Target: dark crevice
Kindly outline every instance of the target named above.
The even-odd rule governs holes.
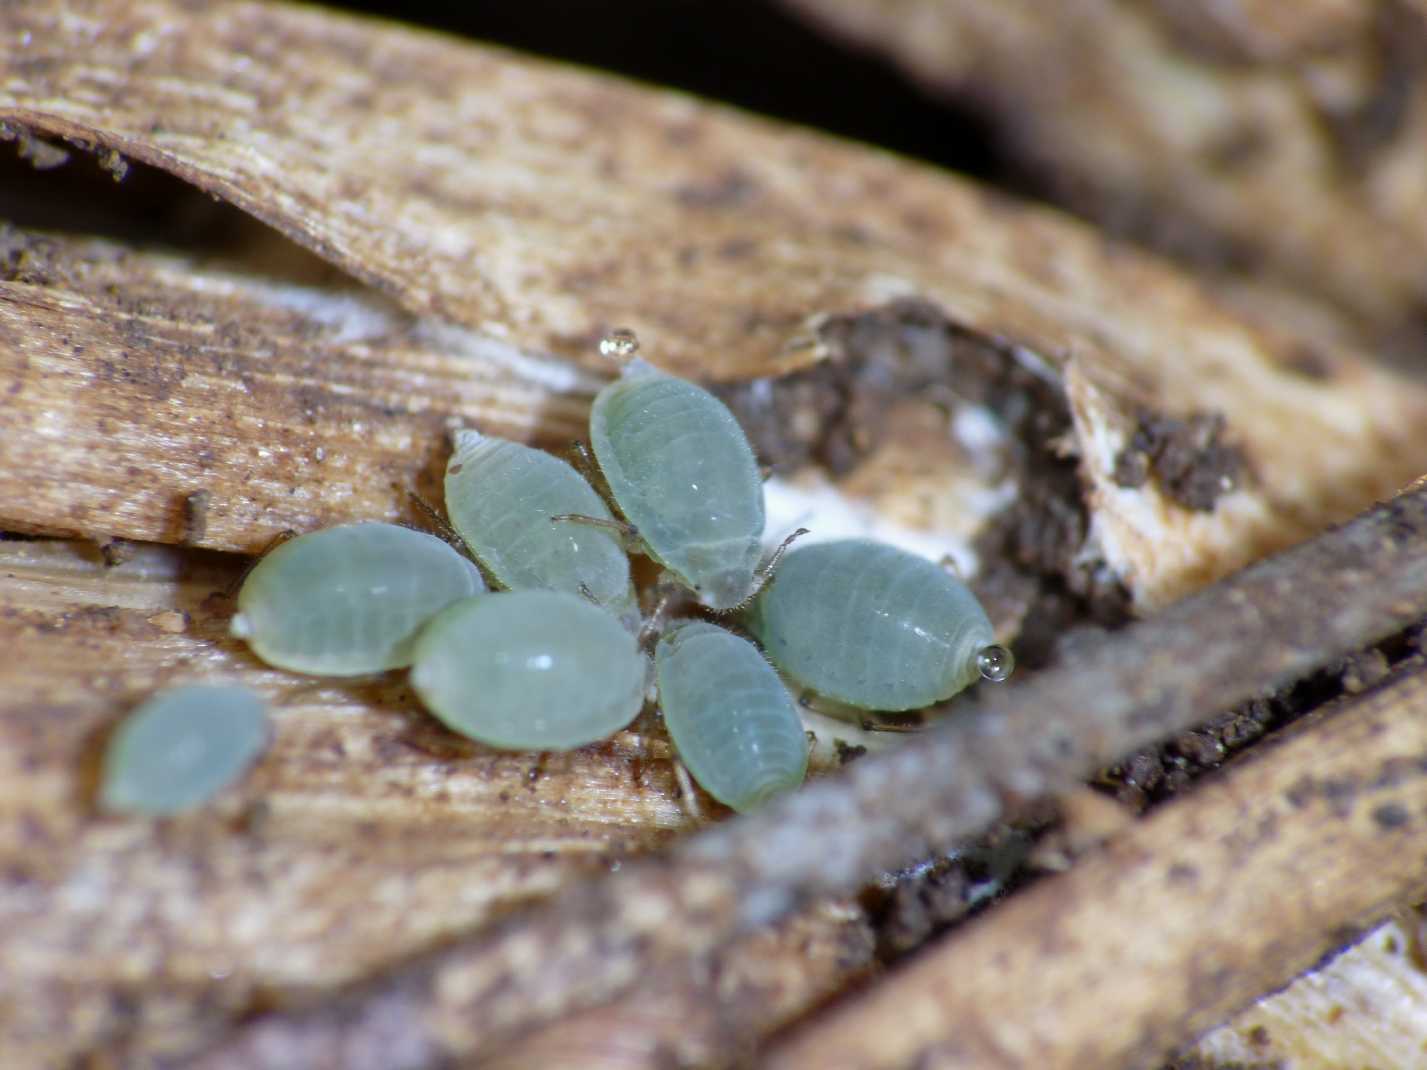
[[[0,141],[0,224],[28,232],[87,237],[191,257],[211,268],[251,274],[271,281],[344,290],[365,290],[364,285],[255,217],[162,169],[64,142],[43,142],[67,153],[63,159],[34,161],[34,143],[23,129],[8,125],[10,145]]]
[[[761,459],[778,473],[815,463],[835,476],[846,475],[873,454],[893,430],[894,406],[905,398],[922,398],[951,409],[961,404],[982,407],[996,415],[1009,445],[1005,461],[1017,486],[1017,501],[988,523],[974,545],[982,567],[972,584],[994,620],[1018,621],[1015,655],[1025,669],[1049,663],[1060,636],[1080,623],[1112,628],[1129,620],[1129,593],[1105,566],[1085,552],[1089,523],[1076,459],[1060,447],[1072,428],[1068,402],[1056,381],[1027,366],[1009,343],[980,336],[954,323],[931,303],[908,298],[866,312],[827,319],[818,334],[829,355],[812,368],[769,383],[733,384],[719,390],[746,428]]]
[[[1335,701],[1373,688],[1392,675],[1420,665],[1424,659],[1424,624],[1420,622],[1382,642],[1348,656],[1272,695],[1256,698],[1158,746],[1146,748],[1104,771],[1095,785],[1140,813],[1175,797],[1201,777],[1221,767],[1236,754],[1267,734],[1284,728]]]
[[[548,57],[600,68],[658,85],[678,88],[715,100],[854,139],[863,140],[977,176],[994,178],[1002,168],[990,126],[974,112],[930,99],[887,61],[867,51],[829,38],[769,0],[733,0],[712,4],[657,0],[628,0],[614,7],[603,0],[528,0],[520,4],[477,4],[422,0],[396,5],[378,0],[335,5],[354,11],[377,14]]]

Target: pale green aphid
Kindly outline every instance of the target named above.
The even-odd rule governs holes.
[[[747,600],[756,589],[765,516],[761,473],[747,438],[728,408],[712,394],[693,383],[666,374],[638,359],[625,366],[623,375],[600,391],[595,400],[590,419],[591,446],[615,503],[651,556],[694,592],[711,609],[728,610]]]
[[[266,702],[252,691],[236,686],[190,686],[176,687],[157,694],[132,711],[111,738],[105,756],[98,802],[106,811],[144,816],[163,816],[199,806],[240,777],[267,745]]]
[[[457,430],[453,435],[454,450],[445,475],[445,501],[452,526],[492,577],[506,589],[553,589],[584,595],[625,619],[637,616],[628,558],[617,536],[596,526],[553,522],[551,517],[572,514],[613,521],[603,499],[571,465],[546,452],[472,430]]]
[[[485,591],[485,584],[477,568],[461,554],[433,536],[391,524],[370,522],[334,527],[291,539],[259,561],[243,584],[231,628],[268,664],[302,673],[338,676],[366,674],[409,665],[417,632],[432,617],[451,602]]]
[[[560,591],[527,590],[498,592],[457,602],[437,615],[422,632],[417,644],[410,681],[428,709],[453,730],[485,744],[512,750],[566,750],[600,740],[625,727],[643,706],[648,664],[634,637],[613,614],[580,596]]]
[[[808,743],[798,711],[778,675],[750,642],[708,622],[690,621],[675,626],[660,639],[655,660],[661,707],[666,725],[681,759],[692,775],[713,797],[740,812],[755,808],[775,794],[798,787],[807,772]]]
[[[894,711],[920,708],[948,698],[981,677],[1003,681],[1013,669],[1010,652],[994,644],[993,628],[976,596],[942,567],[908,552],[868,540],[844,540],[806,546],[792,551],[754,604],[746,622],[773,663],[796,682],[827,698],[862,709]]]

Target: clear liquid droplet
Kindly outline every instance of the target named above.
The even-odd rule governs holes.
[[[599,350],[602,356],[623,361],[633,358],[640,348],[640,343],[635,332],[627,328],[615,328],[603,337],[599,344]]]
[[[1009,678],[1014,669],[1014,657],[1008,648],[997,645],[990,645],[981,649],[975,657],[978,670],[984,679],[995,682],[1002,682]]]

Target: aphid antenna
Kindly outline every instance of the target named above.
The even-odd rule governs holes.
[[[892,722],[875,719],[864,714],[859,719],[859,727],[866,732],[874,732],[904,734],[911,734],[918,733],[924,730],[926,726],[924,721],[906,722]]]
[[[622,516],[612,491],[604,474],[586,441],[577,439],[571,441],[567,453],[573,466],[587,481],[615,516]]]
[[[963,583],[967,582],[967,578],[963,573],[954,556],[949,553],[945,553],[941,557],[938,562],[941,567]]]
[[[599,528],[612,532],[619,537],[623,549],[629,552],[643,552],[645,545],[636,527],[623,519],[595,517],[583,514],[558,514],[550,517],[551,523],[576,523]]]
[[[580,439],[570,440],[567,450],[572,464],[581,475],[593,485],[602,478],[598,465],[589,447],[588,443]]]
[[[498,590],[504,588],[490,572],[485,564],[479,559],[460,535],[432,504],[415,491],[407,490],[408,499],[425,520],[429,526],[424,528],[411,525],[401,525],[439,538],[454,550],[475,565],[489,589]]]
[[[749,593],[743,600],[733,607],[727,612],[735,613],[747,608],[772,579],[779,565],[794,541],[811,532],[807,528],[799,527],[787,536],[774,551],[767,561],[758,567],[754,573],[754,581]]]
[[[298,532],[293,529],[283,529],[274,535],[262,549],[246,566],[240,575],[227,586],[222,592],[223,597],[229,599],[235,598],[245,582],[256,566],[266,557],[281,545],[297,536]]]
[[[429,529],[421,529],[440,538],[454,549],[475,561],[465,542],[450,524],[433,505],[417,492],[408,489],[407,498],[429,525]]]
[[[691,777],[687,768],[679,758],[675,757],[672,760],[682,807],[692,823],[697,827],[706,824],[707,820],[703,814]]]
[[[664,632],[676,601],[683,602],[685,593],[678,584],[668,579],[666,574],[661,572],[653,588],[654,601],[641,626],[638,637],[641,648],[648,648]]]

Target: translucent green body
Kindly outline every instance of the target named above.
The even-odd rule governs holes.
[[[844,540],[793,549],[754,604],[746,622],[773,663],[793,680],[830,699],[859,708],[890,711],[920,708],[949,697],[979,678],[977,654],[995,641],[991,625],[976,596],[943,568],[925,559],[890,546],[866,540]]]
[[[240,777],[267,745],[266,705],[259,695],[237,686],[184,686],[161,692],[135,709],[115,732],[106,751],[99,797],[100,806],[107,811],[145,816],[163,816],[199,806]]]
[[[782,681],[753,644],[714,625],[699,620],[680,624],[660,639],[655,660],[662,714],[680,757],[695,779],[715,798],[738,811],[753,809],[777,793],[797,787],[806,775],[808,744],[800,717]]]
[[[453,434],[455,449],[445,476],[446,508],[452,524],[475,556],[499,584],[509,589],[554,589],[587,596],[624,618],[636,613],[628,557],[615,534],[586,524],[550,521],[553,516],[570,514],[612,519],[603,499],[573,467],[547,452],[466,429]]]
[[[752,593],[765,520],[761,474],[745,435],[727,407],[707,391],[690,382],[667,375],[637,361],[596,396],[590,423],[592,447],[617,507],[638,532],[652,557],[698,594],[703,603],[716,610],[731,609]]]
[[[426,706],[450,728],[480,742],[512,750],[565,750],[600,740],[627,725],[642,708],[648,665],[633,636],[612,613],[578,596],[556,591],[511,591],[464,600],[443,611],[426,627],[417,643],[411,681]]]
[[[486,589],[478,569],[471,562],[434,536],[385,523],[360,523],[329,528],[293,539],[274,549],[255,566],[242,587],[232,628],[267,664],[314,675],[359,675],[409,665],[415,638],[421,626],[445,606]]]

